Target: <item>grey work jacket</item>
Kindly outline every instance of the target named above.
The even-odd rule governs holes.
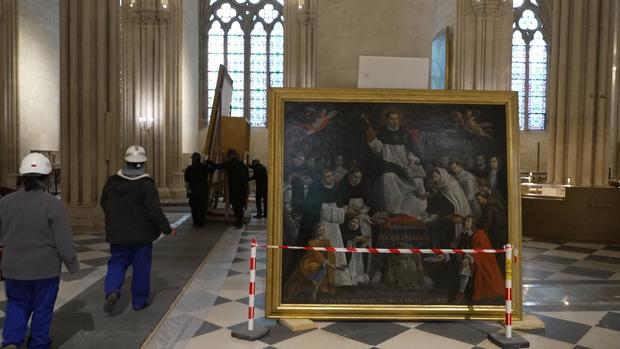
[[[4,246],[2,260],[2,273],[4,278],[19,280],[34,280],[45,279],[59,276],[61,272],[61,261],[65,264],[68,270],[72,272],[79,270],[79,266],[73,244],[72,233],[66,213],[62,204],[57,198],[41,190],[26,191],[22,189],[0,199],[0,240]]]

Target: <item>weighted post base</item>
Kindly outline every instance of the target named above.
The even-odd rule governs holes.
[[[231,336],[241,339],[252,341],[259,339],[263,337],[269,333],[269,328],[263,327],[256,327],[251,331],[246,328],[238,330],[233,331],[231,332]]]
[[[529,343],[526,339],[519,335],[512,332],[512,338],[508,338],[502,333],[492,333],[488,334],[488,339],[493,343],[501,348],[506,349],[529,348]]]

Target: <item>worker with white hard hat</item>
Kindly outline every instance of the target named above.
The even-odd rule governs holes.
[[[49,159],[40,153],[31,153],[24,157],[19,168],[20,178],[23,188],[0,199],[0,238],[4,245],[2,267],[7,301],[5,311],[6,317],[4,323],[2,348],[17,348],[22,346],[26,338],[28,321],[31,317],[29,348],[49,348],[52,342],[49,334],[55,301],[58,293],[62,262],[70,272],[74,273],[80,269],[74,248],[70,224],[61,201],[45,191],[52,168]]]
[[[125,163],[122,169],[108,179],[103,190],[100,203],[105,215],[105,226],[106,240],[110,245],[110,257],[105,282],[105,293],[104,312],[111,313],[114,309],[115,305],[120,297],[126,271],[129,266],[133,268],[132,285],[132,308],[137,311],[146,308],[150,303],[150,277],[152,254],[152,244],[162,233],[169,234],[173,231],[161,208],[158,192],[153,180],[146,170],[147,155],[144,148],[134,144],[128,148],[124,157]]]

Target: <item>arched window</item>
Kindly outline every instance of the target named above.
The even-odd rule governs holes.
[[[231,112],[232,116],[244,116],[249,115],[252,126],[266,126],[267,91],[268,87],[283,87],[283,48],[284,44],[283,13],[283,0],[210,0],[207,29],[207,81],[209,114],[210,116],[219,65],[225,65],[233,81],[233,94]]]
[[[514,15],[512,45],[512,90],[519,92],[519,125],[521,130],[544,130],[546,123],[547,62],[548,47],[542,22],[540,17],[538,4],[536,0],[513,0]]]

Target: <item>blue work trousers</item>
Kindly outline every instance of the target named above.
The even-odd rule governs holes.
[[[131,289],[132,293],[132,307],[136,310],[140,310],[148,305],[150,290],[150,278],[152,255],[152,243],[142,245],[126,245],[110,244],[111,257],[108,262],[108,268],[105,281],[105,297],[109,297],[112,293],[116,293],[120,296],[127,268],[132,265],[133,273]]]
[[[24,343],[28,328],[28,322],[31,317],[30,332],[30,338],[28,344],[28,348],[50,348],[52,341],[49,335],[53,315],[54,305],[58,294],[60,277],[36,280],[25,280],[5,279],[5,288],[7,299],[6,307],[5,311],[6,315],[4,323],[2,347],[13,344],[19,347]]]

